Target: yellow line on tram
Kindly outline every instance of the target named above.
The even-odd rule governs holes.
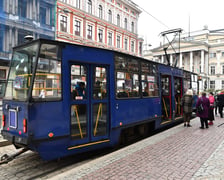
[[[100,141],[89,143],[76,146],[70,147],[67,149],[70,150],[80,148],[88,146],[102,143],[108,142],[111,140],[108,139],[106,140]]]

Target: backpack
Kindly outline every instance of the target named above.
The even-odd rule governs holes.
[[[204,109],[202,103],[201,103],[200,104],[197,108],[197,111],[200,115],[202,113]],[[203,101],[201,97],[201,101],[202,102]]]

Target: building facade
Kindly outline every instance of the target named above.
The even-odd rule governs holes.
[[[141,12],[132,1],[128,0],[57,0],[57,10],[56,39],[59,40],[73,43],[115,50],[134,55],[142,56],[142,49],[143,39],[138,37],[138,31],[137,27],[139,15]]]
[[[172,65],[177,62],[177,67],[199,74],[201,78],[199,81],[199,90],[202,91],[206,90],[207,91],[219,91],[224,89],[224,36],[223,32],[218,30],[214,31],[210,31],[207,29],[195,32],[191,32],[190,36],[187,34],[182,34],[180,41],[176,40],[172,43],[174,48],[170,47],[166,50],[171,64]],[[153,49],[152,52],[153,56],[153,60],[162,63],[167,63],[167,58],[164,52],[164,45]],[[176,50],[174,53],[174,49]]]
[[[54,39],[55,35],[55,7],[56,3],[55,0],[1,0],[0,3],[0,97],[2,96],[1,92],[4,92],[6,76],[7,76],[9,63],[11,58],[12,50],[11,48],[24,42],[24,37],[28,35],[32,35],[35,39],[39,38],[43,38]]]

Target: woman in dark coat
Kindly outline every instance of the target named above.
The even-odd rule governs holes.
[[[187,90],[186,94],[182,97],[181,102],[183,109],[184,125],[184,126],[191,127],[190,123],[190,119],[192,114],[192,110],[193,98],[193,93],[191,89]]]
[[[208,127],[208,122],[209,110],[210,104],[209,100],[206,96],[206,94],[207,93],[203,92],[201,97],[197,99],[199,100],[197,101],[196,105],[196,108],[198,108],[201,103],[203,107],[203,111],[199,113],[200,112],[197,112],[197,116],[200,117],[201,125],[201,127],[199,128],[204,129],[204,125],[207,129]]]

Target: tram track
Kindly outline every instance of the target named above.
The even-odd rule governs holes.
[[[34,152],[29,151],[23,154],[7,164],[2,164],[0,167],[0,177],[4,179],[5,180],[18,180],[16,179],[24,180],[43,179],[47,179],[55,176],[61,173],[70,169],[72,169],[89,162],[113,151],[113,149],[103,149],[103,150],[80,154],[79,156],[70,156],[57,160],[49,161],[45,161],[41,160],[38,154]],[[15,150],[13,145],[8,145],[10,146],[5,146],[0,148],[0,155],[7,153],[9,154]]]
[[[29,151],[17,157],[12,161],[7,164],[0,165],[0,179],[2,178],[5,180],[24,180],[43,179],[53,178],[53,177],[71,169],[76,168],[95,159],[99,158],[105,155],[134,143],[140,140],[144,139],[139,137],[127,143],[115,148],[111,148],[94,151],[93,152],[83,153],[79,155],[70,156],[59,159],[58,160],[46,161],[41,160],[41,159],[37,153]],[[9,145],[9,143],[4,146],[0,147],[0,157],[4,154],[9,154],[15,153],[16,150],[13,145]],[[181,123],[180,122],[167,128],[161,129],[150,133],[146,138],[152,136]]]

